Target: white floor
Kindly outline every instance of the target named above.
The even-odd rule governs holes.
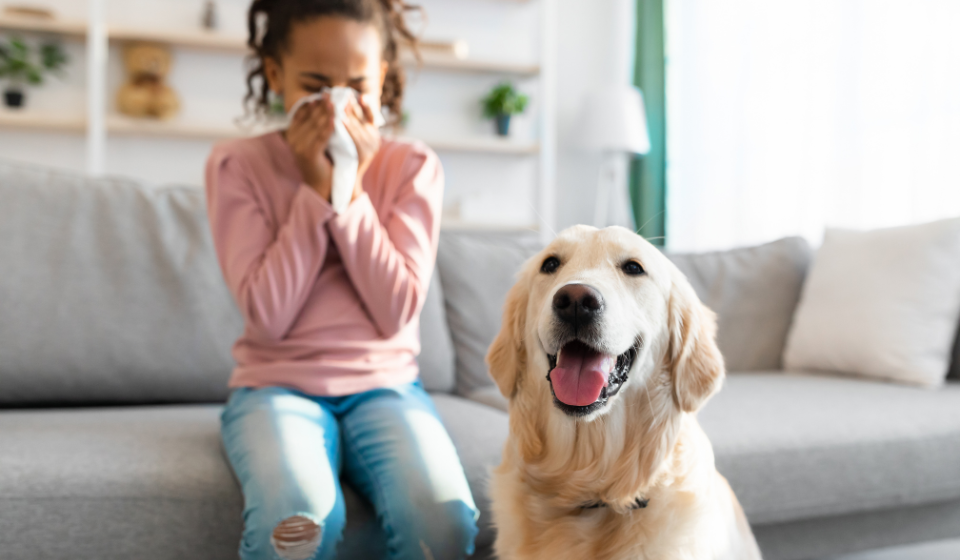
[[[831,558],[822,560],[960,560],[960,540],[951,540],[949,541],[941,541],[906,547],[901,547],[870,552]]]

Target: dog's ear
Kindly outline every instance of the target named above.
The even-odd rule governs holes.
[[[715,340],[716,330],[716,315],[700,302],[692,288],[683,277],[674,281],[669,308],[670,333],[668,357],[674,392],[674,400],[680,409],[687,412],[695,412],[721,387],[725,372],[723,359]]]
[[[488,368],[491,375],[504,397],[511,399],[515,393],[519,374],[525,367],[526,355],[524,339],[527,305],[529,296],[525,281],[521,279],[512,288],[508,294],[504,307],[502,323],[500,331],[490,347],[486,357]]]

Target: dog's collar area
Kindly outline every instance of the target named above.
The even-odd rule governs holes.
[[[639,509],[643,509],[647,507],[650,499],[642,498],[637,498],[635,502],[631,505],[630,509],[633,510]],[[597,501],[580,506],[580,509],[595,509],[605,507],[609,507],[607,503],[601,501]]]

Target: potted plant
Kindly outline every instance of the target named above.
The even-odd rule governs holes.
[[[501,136],[507,136],[509,132],[510,120],[512,115],[519,114],[524,111],[529,100],[528,96],[518,93],[512,84],[506,82],[495,86],[482,101],[483,107],[483,113],[485,117],[495,119],[497,133]]]
[[[45,73],[57,72],[65,65],[68,59],[62,48],[56,43],[43,44],[39,49],[39,61],[35,61],[30,48],[22,39],[14,37],[4,44],[0,43],[0,78],[7,80],[7,85],[4,91],[4,101],[7,107],[18,108],[23,106],[25,98],[24,88],[28,85],[39,85],[43,83]]]

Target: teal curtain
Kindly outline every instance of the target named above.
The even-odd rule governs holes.
[[[640,156],[636,156],[631,163],[629,185],[638,232],[657,246],[664,245],[666,214],[665,62],[663,0],[636,0],[636,25],[634,83],[643,93],[651,145],[650,153]]]

